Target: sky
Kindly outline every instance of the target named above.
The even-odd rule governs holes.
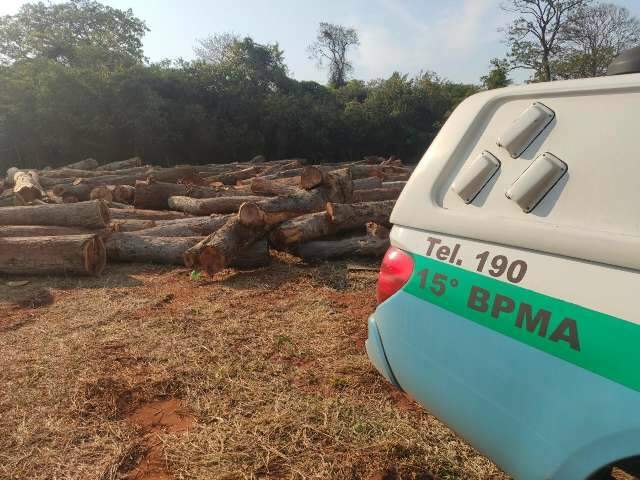
[[[354,67],[353,77],[365,80],[387,77],[395,71],[414,75],[428,70],[452,81],[478,83],[481,76],[489,70],[489,59],[505,55],[504,34],[497,30],[509,23],[509,16],[499,8],[502,0],[325,0],[321,1],[297,0],[100,0],[106,4],[123,9],[131,8],[136,16],[144,20],[150,29],[143,41],[145,54],[151,61],[181,57],[189,60],[194,57],[193,48],[198,39],[216,33],[232,32],[243,36],[248,35],[260,43],[279,43],[292,76],[299,80],[313,80],[324,83],[328,74],[308,58],[307,46],[314,41],[319,22],[323,21],[356,28],[361,43],[351,54]],[[0,15],[15,14],[25,0],[0,0]],[[615,0],[617,4],[627,7],[634,15],[640,17],[640,0]],[[530,75],[523,71],[513,74],[515,81],[523,81]]]

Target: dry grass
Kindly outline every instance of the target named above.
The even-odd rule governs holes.
[[[374,308],[375,272],[349,272],[343,262],[307,268],[283,257],[270,268],[253,272],[229,271],[193,282],[185,270],[138,266],[110,267],[102,279],[33,278],[28,286],[11,288],[0,281],[0,479],[253,479],[507,479],[499,470],[422,409],[389,386],[369,363],[364,352],[367,316]],[[188,419],[189,429],[172,427],[172,419]],[[160,407],[175,399],[170,413]]]

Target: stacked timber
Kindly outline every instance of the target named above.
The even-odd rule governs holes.
[[[252,267],[265,265],[270,260],[269,249],[285,251],[311,262],[354,255],[381,257],[388,246],[389,218],[394,204],[412,171],[397,158],[367,157],[361,161],[310,165],[303,159],[268,160],[258,155],[246,163],[235,163],[162,167],[147,165],[138,157],[100,165],[90,158],[55,169],[22,169],[11,167],[0,181],[0,274],[100,274],[108,260],[116,262],[142,262],[184,265],[213,274],[227,267]]]

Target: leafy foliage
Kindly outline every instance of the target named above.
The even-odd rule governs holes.
[[[508,86],[512,83],[508,76],[510,68],[507,60],[503,59],[493,58],[490,62],[492,67],[488,74],[481,77],[481,81],[485,89],[489,90],[497,88],[502,88]]]
[[[66,3],[54,4],[41,2],[24,4],[17,14],[0,17],[0,61],[7,63],[36,58],[45,58],[70,66],[101,66],[113,69],[119,66],[140,63],[143,59],[141,39],[148,30],[144,22],[134,16],[131,10],[124,11],[101,4],[93,0],[72,0]]]

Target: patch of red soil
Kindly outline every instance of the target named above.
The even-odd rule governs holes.
[[[137,466],[126,475],[126,480],[173,480],[172,476],[167,472],[162,453],[161,443],[157,438],[157,434],[168,433],[178,434],[187,432],[195,423],[195,418],[184,411],[180,401],[173,398],[146,403],[137,409],[127,418],[128,422],[141,428],[144,435],[143,443],[146,450]]]
[[[419,412],[423,411],[422,407],[409,395],[407,393],[403,392],[389,383],[385,382],[385,388],[389,396],[393,401],[398,408],[405,411],[410,411]]]

